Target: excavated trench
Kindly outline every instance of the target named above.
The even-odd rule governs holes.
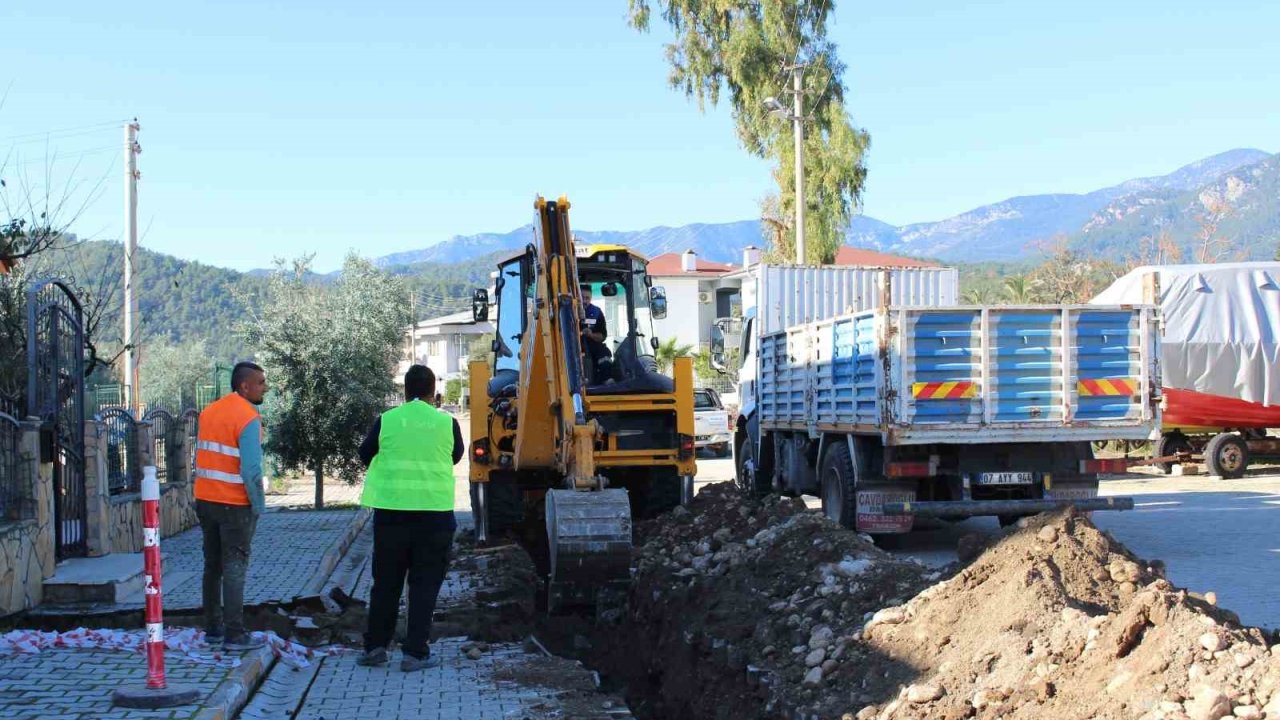
[[[851,719],[1007,717],[1142,718],[1146,720],[1223,717],[1280,718],[1280,652],[1271,633],[1241,625],[1236,615],[1166,581],[1161,562],[1141,560],[1078,513],[1065,511],[1028,518],[998,537],[969,546],[965,564],[937,571],[886,552],[789,499],[744,500],[727,484],[704,489],[691,506],[637,526],[636,573],[624,618],[607,626],[585,618],[540,618],[536,633],[553,651],[579,657],[625,695],[636,718],[673,720],[722,718]]]

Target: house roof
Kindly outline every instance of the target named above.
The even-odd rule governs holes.
[[[686,272],[682,270],[682,253],[669,253],[656,256],[649,261],[648,272],[650,276],[692,276],[713,277],[723,275],[737,269],[732,265],[702,260],[695,257],[695,264],[696,270],[692,272]]]
[[[936,263],[900,256],[892,255],[862,248],[857,248],[850,246],[842,246],[838,251],[834,261],[834,265],[849,266],[892,267],[938,267]]]

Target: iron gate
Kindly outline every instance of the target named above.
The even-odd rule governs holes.
[[[82,307],[69,286],[57,280],[47,280],[30,287],[27,300],[27,341],[28,359],[27,414],[41,419],[41,462],[52,462],[57,559],[83,556],[87,553],[84,427],[85,423],[84,371],[85,361],[85,342]]]

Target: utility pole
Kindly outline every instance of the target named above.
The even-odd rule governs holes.
[[[795,148],[795,199],[796,263],[802,265],[806,263],[806,253],[804,215],[805,208],[804,197],[804,171],[803,148],[804,144],[803,115],[802,65],[791,67],[794,99],[793,122],[793,129]]]
[[[136,414],[140,409],[138,381],[139,377],[135,345],[137,341],[136,332],[138,305],[134,285],[134,266],[137,249],[137,182],[139,178],[137,167],[137,156],[141,149],[137,141],[137,136],[140,126],[136,119],[125,125],[125,227],[124,250],[124,325],[126,401],[131,411]]]

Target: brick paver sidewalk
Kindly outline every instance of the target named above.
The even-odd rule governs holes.
[[[357,510],[267,512],[260,517],[253,542],[245,589],[245,602],[249,605],[293,600],[316,574],[322,557],[349,528],[356,517]],[[199,528],[195,528],[163,541],[165,610],[192,610],[201,607],[201,578],[203,570],[202,536]]]
[[[54,649],[38,653],[0,656],[0,720],[147,720],[196,718],[223,682],[232,682],[243,670],[223,665],[201,664],[172,657],[167,663],[166,676],[170,685],[190,687],[202,692],[202,704],[155,711],[130,710],[114,708],[111,703],[112,691],[123,686],[144,685],[147,664],[142,654],[120,651],[78,649]]]
[[[479,660],[471,660],[460,652],[466,641],[460,637],[434,641],[431,653],[442,660],[441,666],[407,674],[398,669],[399,653],[393,653],[391,665],[375,669],[356,666],[354,653],[324,659],[313,668],[295,672],[282,672],[278,666],[239,717],[243,720],[262,720],[291,717],[295,720],[337,720],[343,718],[376,718],[380,720],[499,720],[534,717],[575,717],[561,709],[565,688],[545,687],[512,679],[511,671],[529,662],[537,663],[543,656],[527,653],[518,645],[493,645]],[[600,695],[595,708],[611,707],[616,709],[594,713],[593,717],[631,718],[621,701]]]

